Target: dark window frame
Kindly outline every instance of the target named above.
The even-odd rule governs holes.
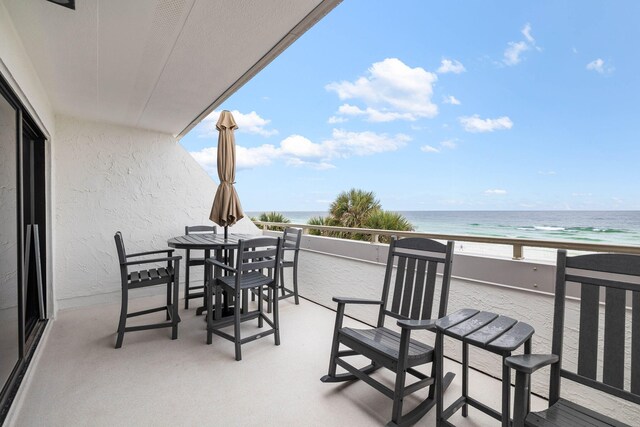
[[[24,234],[25,226],[23,218],[24,212],[24,182],[23,151],[24,143],[23,136],[26,132],[29,136],[46,144],[46,137],[1,72],[0,74],[0,96],[8,102],[10,106],[16,110],[16,182],[18,187],[16,208],[17,226],[17,244],[18,258],[17,272],[18,316],[19,356],[18,360],[5,384],[0,384],[0,426],[3,423],[13,402],[42,336],[48,320],[44,319],[36,322],[29,331],[25,331],[25,299],[23,282],[24,278]],[[47,190],[45,186],[44,191],[45,204],[42,208],[45,212],[46,219],[46,200]],[[46,279],[43,284],[43,295],[46,296],[47,284]],[[30,191],[30,203],[33,203],[34,192]],[[33,181],[33,169],[29,171]],[[42,232],[46,234],[46,225]]]

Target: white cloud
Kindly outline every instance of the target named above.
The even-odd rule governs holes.
[[[457,146],[457,142],[453,139],[449,139],[451,140],[444,140],[439,143],[440,147],[442,147],[444,149],[455,149]],[[441,148],[437,148],[430,145],[425,145],[420,148],[422,152],[437,153],[442,152]]]
[[[440,151],[440,150],[432,146],[428,145],[425,145],[420,148],[421,150],[421,151],[429,153],[439,153]]]
[[[339,107],[338,112],[338,113],[348,115],[361,115],[366,113],[365,111],[360,108],[359,107],[348,104],[344,104]]]
[[[451,95],[444,97],[443,102],[446,104],[456,105],[460,105],[461,103],[458,99]]]
[[[456,148],[457,147],[457,143],[453,140],[445,140],[440,142],[440,145],[445,148],[452,149]]]
[[[347,122],[348,120],[347,118],[343,117],[335,116],[331,116],[327,121],[327,123],[331,124],[335,124]]]
[[[300,158],[319,157],[323,157],[326,153],[322,146],[314,143],[305,137],[298,135],[292,135],[281,141],[280,146],[281,153],[285,155],[289,155]]]
[[[503,195],[507,194],[507,191],[503,189],[488,189],[484,191],[485,194],[492,195]]]
[[[383,122],[397,120],[406,120],[413,121],[423,118],[431,118],[436,116],[438,112],[437,105],[432,102],[433,86],[437,80],[437,75],[427,71],[420,67],[411,68],[396,58],[388,58],[380,62],[374,63],[368,70],[368,75],[359,78],[352,82],[347,81],[333,82],[324,87],[329,91],[336,92],[340,100],[348,100],[361,101],[362,107],[346,104],[342,104],[337,113],[347,115],[364,115],[368,121],[377,122]]]
[[[549,171],[538,171],[539,176],[540,175],[544,175],[547,176],[556,175],[556,172],[551,170]]]
[[[520,55],[525,51],[529,50],[529,46],[526,42],[523,41],[519,42],[508,42],[508,46],[504,52],[504,56],[503,63],[509,66],[516,65],[521,62]]]
[[[600,74],[608,74],[614,71],[614,67],[605,64],[605,61],[600,58],[598,58],[586,64],[586,69],[589,70],[597,72]]]
[[[586,69],[591,70],[593,70],[600,73],[604,73],[604,61],[600,58],[597,59],[592,61],[586,65]]]
[[[519,64],[522,60],[522,54],[527,51],[533,48],[538,51],[542,51],[542,48],[536,46],[536,42],[531,33],[531,26],[529,22],[522,28],[521,32],[525,39],[525,40],[516,42],[512,41],[508,42],[507,47],[504,52],[502,63],[508,66],[513,66]]]
[[[322,143],[327,149],[331,157],[341,157],[362,156],[383,152],[394,151],[406,145],[411,139],[408,135],[398,134],[391,136],[368,131],[362,132],[351,132],[334,128],[331,140],[327,140]]]
[[[330,161],[335,158],[347,158],[355,156],[363,156],[396,150],[404,146],[411,138],[403,134],[390,135],[371,132],[350,132],[334,128],[331,138],[319,143],[315,143],[302,135],[291,135],[280,142],[279,146],[268,144],[248,148],[240,145],[236,145],[236,166],[238,170],[247,169],[269,165],[277,160],[281,160],[287,165],[297,167],[308,167],[319,170],[331,169],[336,167]],[[208,147],[196,152],[190,153],[207,172],[215,176],[217,172],[217,147]]]
[[[362,115],[366,115],[368,121],[375,122],[387,122],[397,120],[397,119],[414,120],[413,116],[409,113],[404,113],[385,111],[380,111],[370,107],[367,107],[365,111],[356,106],[348,104],[344,104],[339,107],[338,112],[340,114],[356,116]],[[346,122],[346,119],[342,120]]]
[[[466,70],[462,63],[456,60],[451,60],[446,58],[442,59],[440,67],[437,70],[437,72],[442,74],[449,73],[460,74]]]
[[[307,167],[313,169],[319,170],[323,170],[332,169],[336,166],[330,163],[326,162],[319,161],[321,162],[304,161],[300,159],[296,158],[291,158],[286,160],[286,164],[290,166],[299,167]]]
[[[217,152],[217,147],[207,147],[198,152],[189,152],[194,158],[209,174],[214,175],[216,172],[217,164],[216,166]]]
[[[239,145],[236,146],[236,166],[237,170],[248,169],[271,164],[273,160],[279,156],[278,149],[274,146],[270,144],[265,144],[258,147],[247,148]],[[190,153],[201,166],[210,174],[216,176],[217,172],[217,147],[208,147],[199,151]]]
[[[256,167],[269,165],[279,155],[278,150],[274,145],[268,144],[260,145],[262,146],[246,148],[242,146],[236,146],[236,166],[238,170],[247,169],[251,169]]]
[[[523,29],[521,31],[522,33],[525,37],[528,43],[533,44],[531,45],[535,44],[535,39],[532,37],[531,32],[531,27],[530,23],[527,23]]]
[[[249,113],[242,113],[237,110],[230,111],[231,112],[238,126],[237,132],[255,134],[261,135],[267,137],[277,134],[279,132],[274,129],[265,129],[271,121],[260,117],[254,110]],[[203,120],[202,125],[204,129],[204,136],[218,136],[218,131],[216,128],[216,124],[220,115],[221,111],[216,110],[211,113]]]
[[[465,131],[474,133],[491,132],[498,130],[512,129],[513,123],[509,117],[505,116],[494,119],[481,119],[477,114],[470,117],[460,117],[459,120],[464,127]]]

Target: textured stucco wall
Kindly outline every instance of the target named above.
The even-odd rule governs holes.
[[[553,295],[519,289],[498,284],[456,277],[456,273],[468,271],[468,263],[476,268],[495,269],[495,261],[485,257],[482,262],[467,256],[455,256],[449,300],[449,313],[462,308],[474,308],[503,314],[531,324],[536,330],[533,340],[533,353],[550,353],[553,322]],[[300,252],[299,281],[300,293],[305,297],[334,309],[336,304],[331,301],[332,296],[349,296],[363,298],[380,299],[385,269],[384,264],[354,259],[359,254],[377,250],[371,244],[359,242],[341,242],[342,249],[350,245],[352,257],[332,255],[320,252],[304,250]],[[636,405],[592,390],[568,381],[563,381],[563,396],[632,425],[637,425],[640,418],[640,408]],[[577,355],[578,339],[576,331],[580,307],[575,300],[568,300],[567,305],[566,332],[563,367],[575,370]],[[501,378],[501,357],[470,346],[470,362],[473,367],[496,377]],[[377,309],[372,306],[354,306],[347,307],[347,314],[374,325],[377,320]],[[537,371],[533,378],[532,391],[544,396],[548,396],[549,368]],[[445,342],[445,353],[452,358],[461,361],[461,344],[457,341],[447,338]],[[530,264],[513,261],[510,268],[516,283],[519,276],[530,274]],[[630,375],[630,355],[627,347],[625,360],[627,389]],[[428,332],[412,336],[433,344],[434,336]],[[478,390],[471,384],[471,394],[482,400],[482,390]],[[630,343],[630,317],[628,312],[626,343]],[[604,326],[604,311],[601,309],[600,327]],[[285,280],[291,283],[290,272],[285,271]],[[387,326],[396,325],[392,319],[387,321]],[[305,239],[324,239],[305,235]],[[553,280],[553,275],[547,275],[547,281]],[[539,283],[543,287],[548,287],[549,283]],[[319,245],[329,246],[326,240]]]
[[[54,207],[55,227],[54,241],[55,297],[59,308],[116,300],[120,297],[119,269],[113,236],[118,229],[122,232],[128,252],[165,248],[167,239],[173,236],[184,234],[184,226],[192,224],[211,224],[208,217],[217,185],[172,136],[159,133],[101,123],[84,121],[67,117],[57,117],[57,129],[53,162],[55,166],[54,187],[56,202]],[[258,229],[246,218],[230,229],[232,232],[259,233]]]

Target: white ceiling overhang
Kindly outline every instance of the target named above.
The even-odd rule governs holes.
[[[3,0],[56,113],[92,120],[102,121],[158,131],[182,136],[337,5],[342,0],[76,0],[76,11],[42,0]]]

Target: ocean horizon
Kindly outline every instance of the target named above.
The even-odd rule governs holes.
[[[413,226],[415,231],[430,233],[549,240],[562,240],[589,243],[632,245],[640,245],[640,211],[566,211],[393,211],[403,215]],[[291,223],[306,224],[310,218],[318,216],[328,216],[328,211],[277,211],[289,219]],[[247,216],[256,217],[264,211],[246,211]]]

